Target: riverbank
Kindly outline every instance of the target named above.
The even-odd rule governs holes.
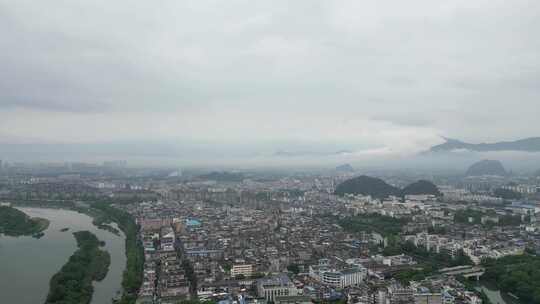
[[[108,252],[101,249],[105,244],[89,231],[80,231],[73,233],[77,242],[78,248],[58,273],[53,276],[50,282],[50,289],[47,297],[46,304],[61,303],[65,304],[72,303],[86,304],[90,303],[94,289],[92,285],[92,281],[101,281],[106,277],[111,260]]]
[[[14,208],[6,206],[0,206],[0,234],[4,234],[8,236],[15,236],[13,237],[32,235],[41,235],[48,228],[50,223],[49,220],[42,218],[33,218],[29,216],[23,212]]]
[[[122,294],[121,299],[116,303],[125,304],[130,304],[135,303],[138,291],[142,283],[144,259],[144,253],[142,245],[138,238],[138,227],[133,217],[128,213],[112,206],[107,202],[84,202],[78,205],[73,202],[63,201],[52,205],[52,208],[70,210],[89,216],[93,219],[93,224],[100,229],[108,231],[117,235],[121,231],[125,237],[125,251],[126,263],[121,282],[122,290]],[[34,201],[19,201],[14,203],[17,205],[43,207],[47,205]],[[119,230],[108,224],[116,222]]]
[[[135,303],[137,297],[137,293],[142,283],[143,274],[144,256],[143,248],[141,243],[138,239],[138,227],[134,219],[129,213],[113,207],[105,203],[96,203],[92,205],[92,207],[101,211],[108,216],[108,220],[115,222],[125,235],[126,255],[127,259],[126,268],[123,274],[122,284],[123,290],[122,296],[118,303],[123,304],[130,304]]]
[[[9,303],[28,304],[45,303],[51,278],[59,271],[69,258],[77,249],[77,244],[72,232],[81,231],[89,231],[96,235],[98,239],[104,241],[106,246],[101,249],[108,251],[111,257],[111,264],[105,280],[93,282],[94,289],[91,304],[104,304],[111,303],[111,299],[122,292],[122,275],[126,267],[125,240],[125,235],[121,231],[119,236],[98,228],[92,224],[92,218],[85,214],[64,208],[46,208],[24,207],[14,206],[31,217],[47,218],[50,222],[50,226],[40,240],[30,237],[18,237],[0,236],[0,285],[1,303]],[[69,232],[61,230],[69,227]],[[118,228],[113,222],[112,226]]]

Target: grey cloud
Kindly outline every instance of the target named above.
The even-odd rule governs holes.
[[[73,139],[57,132],[64,124],[80,134],[93,134],[98,131],[83,125],[72,126],[73,120],[91,121],[97,113],[105,126],[96,135],[112,141],[129,135],[133,138],[160,135],[168,138],[231,141],[246,137],[263,147],[273,140],[295,141],[298,137],[314,137],[320,142],[331,142],[339,134],[350,137],[349,143],[340,137],[342,145],[356,147],[366,141],[377,146],[395,143],[397,149],[410,149],[406,139],[396,135],[402,132],[422,143],[436,139],[439,134],[475,141],[540,134],[536,118],[539,114],[540,44],[540,3],[533,1],[435,1],[266,1],[162,1],[158,3],[143,1],[64,1],[48,3],[25,0],[0,0],[0,116],[9,136],[54,138],[60,141]],[[33,123],[52,127],[35,131],[8,117],[14,112],[22,116],[26,110],[45,114]],[[305,120],[311,117],[319,119],[314,125],[320,134],[311,134]],[[350,120],[351,135],[335,128]],[[91,141],[95,138],[84,135],[81,141]],[[374,138],[369,135],[376,131],[383,135]],[[51,117],[46,112],[65,113]]]
[[[429,126],[434,124],[434,119],[430,118],[430,114],[426,114],[410,112],[408,116],[396,115],[389,114],[387,115],[372,116],[371,118],[375,120],[387,121],[394,124],[406,126],[422,127]]]

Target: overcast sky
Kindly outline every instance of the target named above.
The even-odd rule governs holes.
[[[0,0],[0,143],[48,143],[145,142],[152,141],[205,143],[231,145],[248,143],[269,150],[287,149],[287,143],[327,146],[352,150],[416,152],[440,142],[440,135],[476,142],[514,139],[540,135],[540,1],[463,0],[455,1],[317,1],[311,0],[279,1],[177,1],[116,1],[104,0],[74,1]]]

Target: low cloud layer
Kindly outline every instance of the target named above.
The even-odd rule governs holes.
[[[370,151],[400,155],[413,154],[441,142],[440,135],[476,142],[506,140],[540,135],[538,120],[540,112],[540,4],[536,1],[393,1],[158,1],[71,1],[39,2],[27,0],[0,0],[0,141],[4,143],[69,143],[146,142],[201,143],[270,153],[279,150],[299,150],[315,146],[323,150],[348,150],[361,154]]]

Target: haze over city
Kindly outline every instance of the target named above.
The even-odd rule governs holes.
[[[54,1],[0,0],[0,303],[42,304],[540,304],[540,1],[527,0],[412,0],[408,1],[370,0],[221,0],[170,0],[150,1],[60,0]]]

